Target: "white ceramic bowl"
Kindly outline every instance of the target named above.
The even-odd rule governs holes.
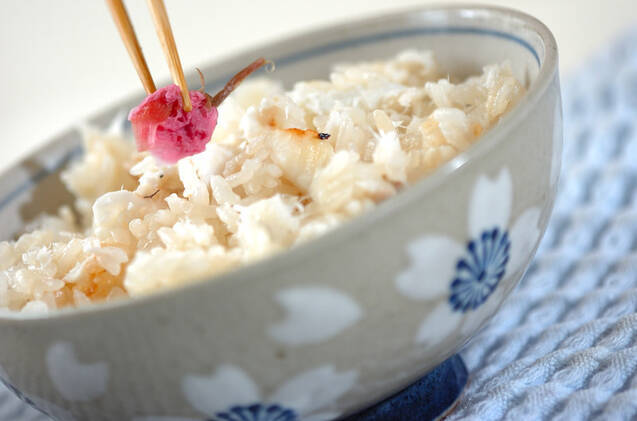
[[[353,412],[397,391],[457,351],[495,311],[523,274],[545,228],[553,203],[561,156],[561,111],[555,40],[545,26],[529,16],[509,10],[479,7],[439,7],[418,9],[330,27],[256,48],[223,62],[201,67],[206,75],[220,75],[216,85],[258,54],[272,58],[277,64],[276,76],[290,86],[294,81],[327,76],[329,67],[337,62],[386,57],[406,48],[433,49],[444,69],[457,76],[479,72],[483,65],[510,59],[515,74],[529,86],[525,98],[475,145],[412,187],[331,233],[290,251],[203,282],[139,299],[59,312],[47,317],[1,316],[0,321],[0,376],[43,410],[62,419],[118,420],[160,416],[188,419],[257,419],[265,413],[285,419],[326,419]],[[78,153],[79,134],[71,129],[3,175],[0,185],[1,234],[5,239],[15,234],[26,220],[43,211],[52,211],[71,200],[59,181],[57,171]],[[141,100],[139,96],[115,105],[92,119],[95,124],[107,124],[118,110],[125,110]]]

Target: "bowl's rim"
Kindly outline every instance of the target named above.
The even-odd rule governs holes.
[[[316,238],[285,251],[249,264],[242,265],[227,272],[172,288],[162,289],[147,295],[106,302],[97,302],[87,306],[64,308],[45,313],[25,313],[0,309],[0,323],[25,324],[51,322],[113,312],[126,308],[149,305],[203,288],[207,288],[212,284],[240,283],[275,271],[288,262],[298,261],[316,254],[316,250],[325,248],[343,241],[412,202],[444,183],[446,179],[469,161],[480,158],[505,139],[504,135],[521,121],[544,94],[558,73],[558,57],[556,40],[550,30],[537,18],[520,11],[504,7],[474,4],[444,5],[436,4],[403,9],[374,16],[365,16],[335,24],[325,26],[267,42],[218,60],[208,61],[206,65],[228,61],[269,45],[346,28],[356,25],[378,23],[407,16],[414,13],[443,12],[478,14],[494,19],[514,19],[523,24],[524,29],[529,30],[540,37],[544,47],[543,55],[538,74],[526,93],[516,106],[502,118],[498,124],[483,135],[480,141],[438,168],[431,174],[400,192],[371,211],[345,222],[337,228]],[[139,96],[139,92],[133,92],[115,104],[91,115],[88,120],[98,117],[106,112],[117,108]],[[60,133],[67,133],[70,129],[66,129]]]

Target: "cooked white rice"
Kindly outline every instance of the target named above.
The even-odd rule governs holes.
[[[244,83],[220,108],[219,124],[206,151],[165,167],[146,153],[137,153],[131,140],[87,129],[84,157],[63,173],[62,179],[77,199],[75,204],[80,220],[65,206],[58,215],[39,218],[17,241],[0,242],[0,307],[24,311],[40,311],[147,293],[205,278],[284,250],[329,231],[342,222],[368,210],[470,146],[486,130],[493,126],[525,92],[507,64],[486,66],[482,74],[456,84],[440,73],[431,52],[407,51],[390,60],[336,66],[328,81],[299,82],[287,93],[277,83],[263,79]],[[317,133],[328,133],[331,137],[321,140]]]

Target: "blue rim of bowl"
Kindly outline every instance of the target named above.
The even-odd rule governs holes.
[[[373,18],[365,18],[338,25],[325,27],[292,37],[293,39],[352,25],[358,25],[373,20],[380,21],[396,18],[416,12],[455,11],[483,12],[495,15],[499,18],[514,18],[524,23],[539,35],[544,45],[544,61],[528,42],[514,35],[502,31],[458,25],[438,28],[427,27],[379,33],[332,42],[275,59],[278,66],[288,65],[299,61],[355,46],[367,44],[382,40],[424,35],[459,34],[472,34],[505,39],[518,44],[528,50],[534,57],[539,67],[538,75],[523,98],[496,126],[482,136],[481,140],[467,150],[441,166],[428,176],[400,192],[389,200],[379,204],[374,210],[345,222],[336,229],[306,243],[264,259],[232,269],[226,272],[172,288],[163,289],[147,295],[108,302],[96,302],[88,306],[57,309],[53,312],[28,314],[0,309],[0,323],[19,321],[30,322],[47,321],[110,311],[122,307],[137,306],[168,298],[172,295],[201,287],[209,283],[250,281],[256,275],[264,276],[281,268],[283,262],[296,255],[296,260],[312,256],[314,247],[324,247],[328,242],[339,243],[352,234],[391,214],[395,208],[403,207],[444,182],[446,178],[470,160],[474,160],[486,153],[504,137],[499,134],[506,132],[524,117],[544,93],[552,81],[557,69],[557,45],[551,32],[542,22],[527,14],[509,8],[484,6],[459,6],[441,7],[433,6],[406,10]],[[78,146],[72,149],[53,165],[40,171],[0,200],[0,210],[14,199],[47,176],[57,171],[82,152],[82,147]],[[208,86],[222,85],[231,75],[226,75],[211,82]]]

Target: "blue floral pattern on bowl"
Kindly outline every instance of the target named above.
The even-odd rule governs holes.
[[[330,409],[333,405],[357,383],[358,373],[354,370],[338,371],[331,365],[325,365],[306,370],[283,382],[274,390],[264,395],[257,384],[248,373],[238,366],[228,364],[217,367],[211,374],[189,374],[182,379],[182,390],[187,401],[210,421],[324,421],[338,418],[341,413]],[[168,421],[160,417],[150,418],[138,418],[145,421],[156,420]],[[180,421],[190,421],[190,419],[179,418]]]
[[[410,263],[407,268],[398,274],[395,281],[398,292],[411,299],[436,304],[424,306],[428,312],[415,335],[415,343],[435,343],[456,332],[466,335],[473,331],[493,313],[505,295],[500,284],[502,280],[522,270],[540,236],[540,208],[533,206],[525,209],[513,220],[512,213],[514,192],[512,176],[509,168],[504,167],[494,176],[482,174],[477,177],[470,195],[467,209],[466,242],[460,242],[451,236],[434,233],[428,233],[416,238],[406,246]]]
[[[226,411],[217,413],[215,418],[211,421],[295,421],[299,420],[294,410],[286,408],[277,404],[266,404],[256,403],[248,406],[235,406]]]
[[[490,230],[483,231],[479,238],[469,241],[467,245],[467,253],[459,259],[456,268],[456,277],[451,284],[451,295],[449,300],[454,310],[463,312],[476,309],[490,296],[504,275],[509,258],[510,242],[508,232],[497,227]]]

